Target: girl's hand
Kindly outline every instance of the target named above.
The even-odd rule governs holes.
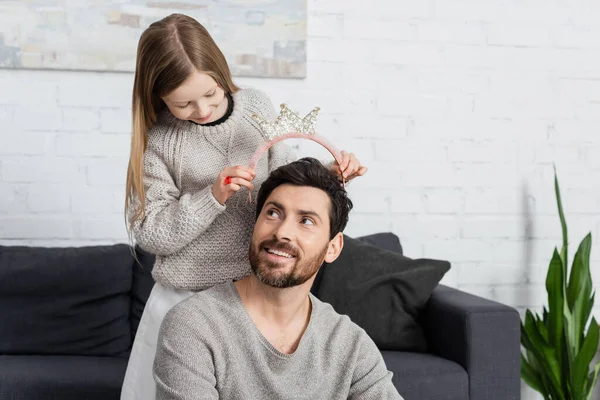
[[[353,153],[349,153],[345,151],[341,151],[342,158],[341,165],[336,161],[332,164],[332,171],[338,175],[342,180],[342,177],[345,181],[349,181],[353,179],[358,176],[362,176],[366,173],[368,169],[366,166],[362,166],[359,161]]]
[[[254,188],[252,181],[256,175],[255,171],[245,166],[225,167],[219,174],[216,181],[212,187],[212,193],[216,200],[222,205],[243,186],[251,190]]]

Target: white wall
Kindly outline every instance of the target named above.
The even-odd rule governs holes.
[[[347,234],[356,235],[388,230],[400,235],[409,256],[450,259],[453,265],[444,283],[520,308],[541,306],[545,300],[544,278],[553,247],[560,244],[560,230],[553,190],[553,162],[558,168],[571,239],[571,255],[587,231],[595,237],[592,255],[596,289],[600,289],[600,218],[600,3],[596,1],[534,0],[482,1],[308,0],[308,76],[306,80],[238,79],[239,84],[259,87],[270,94],[275,104],[285,102],[302,113],[317,105],[322,107],[319,130],[339,146],[355,152],[370,169],[368,175],[349,186],[356,207]],[[0,244],[72,245],[126,241],[122,210],[130,125],[131,74],[0,70]],[[308,142],[301,145],[301,155],[322,155],[322,150]],[[600,317],[600,301],[594,313]]]

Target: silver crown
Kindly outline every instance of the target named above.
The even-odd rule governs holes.
[[[316,107],[303,118],[302,118],[288,108],[286,104],[281,104],[281,110],[274,122],[269,122],[257,115],[252,116],[258,123],[267,140],[271,141],[280,136],[290,133],[303,133],[307,135],[314,135],[317,117],[320,108]]]

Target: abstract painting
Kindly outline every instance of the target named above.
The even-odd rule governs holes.
[[[153,22],[173,13],[182,13],[193,17],[206,27],[225,55],[234,76],[293,78],[302,78],[306,76],[306,0],[159,0],[151,1],[129,0],[22,0],[18,1],[2,0],[0,4],[0,68],[111,71],[134,72],[137,44],[141,33]]]

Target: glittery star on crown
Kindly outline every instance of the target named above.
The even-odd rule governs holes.
[[[271,141],[280,136],[294,132],[303,133],[307,135],[314,135],[315,133],[316,119],[320,108],[316,107],[303,118],[302,118],[288,108],[286,104],[281,104],[281,110],[274,122],[269,122],[257,115],[253,115],[253,118],[257,121],[267,140]]]

